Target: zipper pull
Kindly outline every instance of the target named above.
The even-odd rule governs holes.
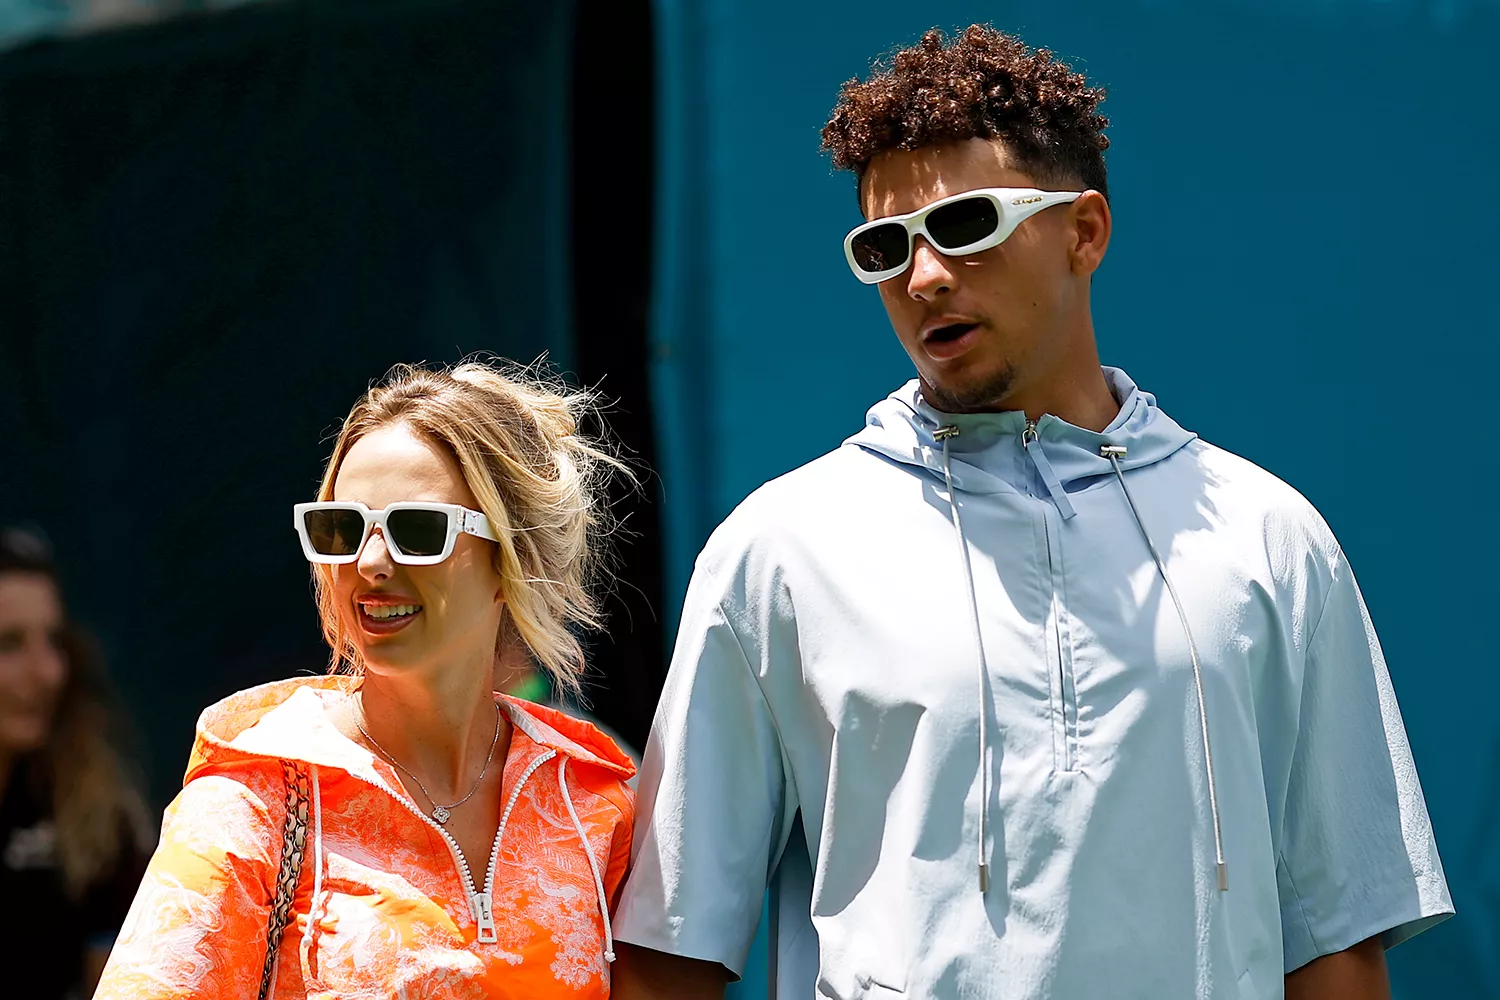
[[[471,912],[478,926],[477,942],[482,943],[495,943],[497,939],[493,918],[491,893],[482,891],[473,894],[470,898]]]
[[[1065,521],[1074,517],[1076,512],[1067,494],[1038,441],[1039,436],[1036,421],[1028,419],[1022,434],[1023,449],[1031,459],[1061,515]]]

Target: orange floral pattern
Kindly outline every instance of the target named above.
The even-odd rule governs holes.
[[[166,812],[161,840],[106,967],[95,1000],[253,998],[261,975],[269,906],[279,862],[286,801],[280,759],[300,760],[316,778],[306,857],[289,924],[279,946],[273,998],[471,998],[604,998],[609,994],[606,912],[613,908],[628,865],[633,814],[630,760],[597,730],[560,712],[497,695],[514,728],[503,787],[516,800],[500,839],[492,896],[496,942],[478,942],[479,930],[455,851],[409,799],[389,766],[337,732],[326,710],[351,689],[351,679],[331,677],[279,682],[244,691],[204,711],[183,790]],[[482,890],[488,858],[472,860],[475,887]]]

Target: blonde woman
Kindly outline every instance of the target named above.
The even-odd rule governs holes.
[[[333,677],[276,682],[242,692],[204,711],[183,790],[166,813],[163,835],[98,989],[100,998],[230,997],[593,998],[609,995],[610,913],[628,864],[633,809],[630,760],[594,728],[567,715],[492,692],[496,663],[531,658],[563,689],[577,689],[582,654],[571,628],[599,625],[588,585],[597,554],[602,479],[619,464],[578,430],[587,397],[487,365],[466,364],[446,372],[401,367],[359,401],[343,424],[315,502],[296,506],[294,524],[313,573],[323,628],[333,653]]]

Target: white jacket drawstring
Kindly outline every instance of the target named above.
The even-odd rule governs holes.
[[[988,739],[987,720],[989,700],[988,691],[988,673],[969,551],[964,534],[959,507],[952,480],[949,450],[949,440],[961,433],[956,426],[948,425],[937,428],[934,437],[942,443],[943,468],[947,494],[958,543],[968,593],[974,641],[978,659],[979,679],[979,738],[978,743],[980,786],[980,820],[978,834],[978,864],[979,886],[981,894],[987,893],[989,885],[988,856],[988,814],[989,794]]]
[[[1120,459],[1126,456],[1127,448],[1123,446],[1105,445],[1100,448],[1100,455],[1110,461],[1128,504],[1173,603],[1187,639],[1196,691],[1202,739],[1216,858],[1218,887],[1221,892],[1228,889],[1227,870],[1223,849],[1221,827],[1201,667],[1195,641],[1182,603],[1169,577],[1163,561],[1147,529],[1123,475]]]
[[[606,890],[598,864],[570,796],[565,773],[568,759],[564,757],[560,760],[558,772],[560,789],[567,811],[577,833],[594,879],[600,913],[603,921],[605,940],[605,949],[604,956],[606,963],[613,963],[616,958],[613,947],[613,937]]]
[[[311,765],[310,769],[313,822],[313,849],[314,881],[306,925],[300,941],[300,959],[305,982],[311,982],[317,978],[311,968],[311,957],[317,931],[321,920],[320,906],[323,902],[323,878],[324,874],[323,841],[319,771],[317,765]]]

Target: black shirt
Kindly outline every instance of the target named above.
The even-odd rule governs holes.
[[[50,797],[39,792],[24,761],[17,764],[0,799],[0,965],[9,983],[0,987],[3,994],[18,986],[24,996],[38,1000],[69,1000],[85,996],[82,984],[85,953],[90,944],[108,947],[124,919],[146,865],[128,832],[122,828],[120,854],[112,870],[102,874],[77,900],[69,896],[58,856]]]

